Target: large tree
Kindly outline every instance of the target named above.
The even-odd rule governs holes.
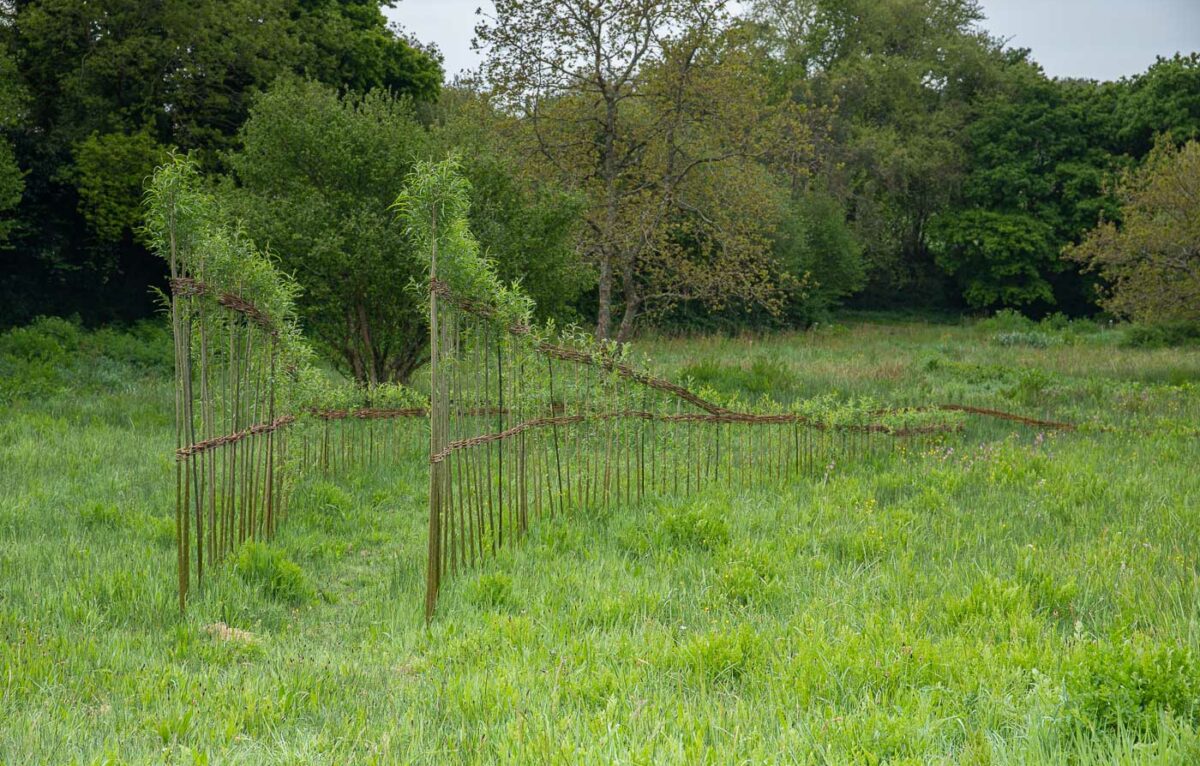
[[[1091,81],[1049,80],[1023,51],[1014,51],[1002,72],[998,88],[972,106],[965,134],[965,174],[958,190],[944,210],[935,215],[930,226],[930,244],[939,264],[953,279],[966,303],[977,310],[1007,307],[1060,308],[1076,312],[1086,309],[1082,279],[1059,254],[1097,223],[1103,213],[1113,214],[1115,206],[1104,188],[1115,159],[1102,147],[1111,129],[1112,91]]]
[[[242,149],[229,157],[233,181],[224,195],[234,215],[243,221],[252,239],[270,250],[304,290],[297,301],[307,332],[347,372],[365,383],[405,379],[424,359],[424,316],[408,288],[420,266],[388,207],[416,161],[425,154],[429,136],[416,120],[411,104],[382,93],[341,97],[331,88],[312,81],[280,81],[256,103],[239,136]]]
[[[1115,112],[1115,132],[1111,148],[1116,152],[1140,158],[1146,156],[1154,146],[1158,135],[1167,134],[1177,143],[1200,138],[1200,51],[1190,54],[1158,59],[1146,72],[1124,80],[1117,87],[1119,92]]]
[[[0,246],[4,245],[13,223],[11,212],[20,201],[24,187],[23,173],[18,165],[11,141],[7,135],[19,124],[27,102],[27,96],[18,79],[16,65],[4,44],[0,41]]]
[[[512,279],[523,275],[532,296],[542,304],[559,309],[577,295],[583,283],[572,272],[568,246],[578,204],[551,189],[534,193],[521,186],[508,163],[478,136],[458,128],[453,106],[442,107],[438,129],[431,132],[418,122],[413,102],[377,91],[341,96],[332,88],[313,81],[283,80],[257,101],[239,136],[242,148],[228,158],[233,174],[222,195],[258,245],[269,248],[303,289],[298,304],[307,332],[346,373],[363,382],[404,381],[427,356],[426,308],[411,288],[427,269],[389,208],[418,159],[444,155],[450,147],[462,142],[471,150],[464,168],[476,191],[470,219],[486,255],[497,262],[499,273]]]
[[[963,139],[971,102],[994,86],[1000,46],[978,28],[983,12],[977,0],[756,0],[750,10],[773,57],[776,85],[814,113],[829,113],[828,130],[817,134],[816,174],[822,178],[821,186],[843,202],[848,220],[864,249],[869,279],[868,292],[871,302],[941,300],[940,272],[930,248],[929,224],[948,203],[962,179],[967,160]]]
[[[767,138],[787,135],[776,122],[781,111],[769,104],[766,83],[753,65],[747,41],[736,32],[721,0],[498,0],[494,14],[476,28],[476,45],[487,52],[484,73],[499,102],[519,115],[529,153],[528,162],[558,183],[578,191],[586,201],[580,249],[597,271],[598,299],[596,333],[601,337],[627,338],[641,315],[679,300],[699,299],[715,307],[731,299],[770,304],[779,294],[771,279],[769,234],[779,203],[767,173],[753,161],[764,152]]]
[[[442,76],[437,56],[421,50],[388,28],[379,0],[28,0],[0,2],[7,19],[0,26],[0,45],[7,45],[17,61],[17,77],[34,97],[14,134],[17,158],[28,174],[10,261],[14,278],[0,289],[0,322],[17,320],[37,311],[78,312],[95,319],[135,315],[153,308],[146,283],[161,280],[161,266],[136,239],[141,181],[168,145],[195,151],[207,169],[219,168],[221,153],[231,148],[253,97],[283,73],[302,73],[351,90],[382,88],[424,99],[435,98]]]
[[[1098,272],[1106,283],[1100,305],[1116,314],[1148,323],[1178,320],[1200,322],[1200,142],[1190,141],[1180,149],[1162,139],[1143,166],[1126,174],[1121,189],[1121,223],[1104,222],[1088,234],[1079,246],[1070,249],[1067,256]]]

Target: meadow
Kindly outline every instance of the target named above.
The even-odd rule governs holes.
[[[580,512],[539,522],[520,545],[447,583],[432,625],[423,621],[427,468],[418,433],[401,467],[308,481],[297,489],[289,521],[270,544],[249,544],[210,579],[181,616],[176,603],[171,348],[163,326],[87,333],[58,320],[0,335],[0,764],[587,763],[1018,764],[1194,763],[1200,761],[1200,437],[1200,356],[1195,347],[1162,347],[1124,327],[1053,320],[1036,324],[1007,315],[971,324],[854,317],[804,333],[749,337],[649,338],[637,343],[661,375],[742,399],[871,399],[881,407],[958,402],[1079,424],[1075,432],[1043,431],[1002,423],[970,423],[964,433],[927,441],[763,489],[656,498],[604,512]]]

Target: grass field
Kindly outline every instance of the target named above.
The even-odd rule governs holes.
[[[431,628],[422,623],[426,470],[418,445],[402,468],[301,485],[288,524],[271,545],[248,547],[213,579],[181,618],[175,605],[170,345],[159,331],[88,336],[58,325],[5,337],[0,374],[0,763],[330,763],[858,763],[1200,763],[1200,437],[1200,354],[1194,349],[1126,349],[1119,330],[1092,325],[863,323],[761,339],[646,340],[640,345],[664,374],[742,398],[871,397],[879,406],[956,401],[1081,423],[1080,433],[1056,434],[999,425],[970,428],[965,435],[760,491],[660,499],[602,514],[581,514],[540,523],[520,547],[448,583]]]

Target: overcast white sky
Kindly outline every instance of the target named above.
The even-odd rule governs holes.
[[[1160,55],[1200,51],[1200,0],[981,0],[988,18],[984,26],[992,33],[1008,40],[1011,46],[1031,48],[1034,57],[1051,76],[1115,79],[1143,71]],[[479,58],[469,47],[476,21],[475,10],[481,5],[491,10],[490,0],[402,0],[386,14],[421,41],[435,43],[444,54],[447,77],[477,65]]]

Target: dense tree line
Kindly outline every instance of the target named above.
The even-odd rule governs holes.
[[[722,0],[499,0],[475,31],[485,63],[475,80],[444,85],[438,54],[388,28],[378,0],[0,0],[0,325],[47,313],[78,314],[89,321],[135,318],[154,310],[147,284],[162,284],[161,268],[141,243],[139,202],[144,178],[170,150],[193,152],[218,187],[228,211],[301,282],[307,327],[335,361],[363,380],[403,377],[422,359],[421,315],[407,286],[421,269],[386,204],[413,163],[458,150],[477,195],[471,223],[504,279],[521,279],[548,317],[591,322],[600,336],[628,337],[639,325],[792,327],[810,322],[837,305],[1086,313],[1103,309],[1140,317],[1113,290],[1137,282],[1104,255],[1139,236],[1163,244],[1170,238],[1123,219],[1151,220],[1146,200],[1166,200],[1146,173],[1168,175],[1195,153],[1176,149],[1200,137],[1200,54],[1163,58],[1140,75],[1109,83],[1048,78],[1026,50],[1011,49],[989,34],[977,0],[755,0],[733,14]],[[1194,268],[1187,242],[1173,242],[1175,258]]]
[[[0,322],[20,321],[41,313],[77,313],[95,321],[144,315],[154,308],[145,285],[161,281],[161,267],[141,243],[138,228],[143,182],[170,147],[196,152],[208,170],[224,169],[223,152],[233,147],[253,98],[283,74],[295,73],[348,90],[386,89],[425,101],[436,99],[442,78],[439,58],[389,31],[378,0],[21,0],[0,0],[0,208],[5,214],[4,280],[0,280]]]

